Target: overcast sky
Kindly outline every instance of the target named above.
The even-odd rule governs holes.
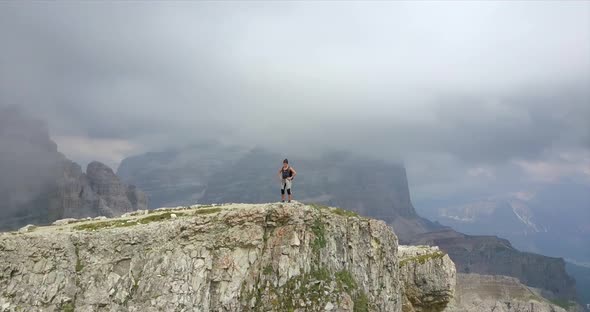
[[[54,139],[69,158],[84,163],[93,158],[115,167],[126,156],[203,139],[262,146],[306,156],[328,149],[344,149],[382,159],[402,159],[406,164],[414,198],[431,198],[466,191],[484,193],[492,187],[496,192],[529,191],[531,185],[572,181],[590,184],[590,1],[385,2],[296,2],[262,2],[130,2],[86,3],[64,2],[0,2],[0,105],[17,105],[47,121]]]

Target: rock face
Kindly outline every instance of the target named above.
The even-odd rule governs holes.
[[[23,233],[6,233],[0,237],[0,311],[295,311],[402,311],[402,287],[395,233],[382,221],[364,218],[340,209],[294,204],[285,205],[277,204],[249,205],[241,204],[173,210],[158,210],[151,213],[130,213],[124,218],[95,221],[70,222],[61,226],[39,227]]]
[[[60,220],[52,226],[43,227],[27,226],[20,231],[0,234],[0,312],[33,311],[229,311],[371,311],[394,312],[550,311],[564,312],[545,301],[513,278],[461,274],[458,283],[453,262],[436,247],[418,246],[398,246],[397,236],[383,221],[365,218],[341,209],[292,203],[288,204],[240,204],[167,208],[129,212],[118,218],[93,218]]]
[[[28,118],[16,110],[0,110],[0,173],[0,230],[16,229],[29,223],[40,224],[48,224],[57,219],[72,217],[76,218],[100,216],[115,216],[133,210],[147,208],[147,196],[135,187],[123,184],[110,168],[101,163],[95,162],[89,164],[85,174],[79,165],[69,160],[57,150],[57,146],[50,138],[47,130],[42,122]]]
[[[69,161],[64,161],[63,168],[63,176],[57,179],[54,193],[45,200],[50,202],[48,209],[48,219],[44,223],[63,218],[78,218],[102,216],[116,216],[135,210],[147,209],[147,196],[135,187],[123,184],[110,168],[100,162],[93,162],[88,165],[86,174],[82,171],[79,165]]]
[[[502,275],[516,277],[524,284],[549,291],[554,295],[563,299],[570,300],[576,297],[575,281],[566,274],[564,260],[560,258],[553,258],[531,253],[522,252],[517,250],[506,240],[491,236],[472,236],[459,233],[452,230],[447,230],[418,235],[412,243],[438,246],[449,254],[456,266],[457,272],[466,273],[475,273],[487,275]]]
[[[455,266],[448,256],[436,247],[420,246],[399,246],[400,269],[403,291],[403,312],[428,312],[443,311],[454,296],[456,277]]]
[[[294,186],[295,198],[304,202],[322,203],[355,211],[364,215],[383,220],[393,227],[401,243],[418,245],[423,244],[440,246],[458,266],[458,271],[485,274],[500,274],[514,276],[529,285],[551,291],[564,298],[571,298],[575,292],[573,281],[565,272],[563,263],[553,258],[523,253],[513,248],[497,247],[506,245],[506,241],[492,237],[467,236],[436,224],[418,216],[412,204],[405,169],[400,165],[367,159],[344,153],[337,153],[313,159],[290,159],[298,173]],[[148,191],[155,206],[166,203],[185,204],[196,201],[202,203],[237,202],[265,202],[277,200],[278,187],[275,175],[284,156],[261,149],[250,150],[207,143],[183,149],[158,153],[149,153],[124,160],[117,172],[124,180],[138,185]],[[550,268],[551,276],[546,275],[545,267]],[[522,264],[527,264],[527,268],[521,269]],[[496,249],[501,256],[495,257]]]
[[[530,289],[522,284],[515,278],[503,276],[496,276],[472,274],[464,274],[460,273],[457,280],[456,297],[455,302],[444,312],[566,312],[566,310],[550,303]]]

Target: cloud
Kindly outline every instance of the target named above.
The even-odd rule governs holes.
[[[82,136],[55,136],[51,139],[56,142],[60,152],[78,160],[83,167],[88,163],[96,159],[101,159],[104,163],[113,168],[117,168],[120,161],[127,155],[135,153],[139,149],[136,145],[129,141],[118,139],[109,139],[93,138]]]
[[[531,161],[522,160],[514,162],[533,180],[536,181],[554,183],[558,182],[563,179],[580,179],[586,182],[590,185],[590,151],[573,151],[563,152],[556,155],[545,160]]]
[[[18,105],[47,121],[53,136],[60,139],[60,150],[83,163],[92,155],[112,165],[129,154],[207,139],[266,147],[292,154],[313,154],[332,149],[344,149],[382,159],[404,159],[418,189],[436,193],[464,188],[474,183],[513,176],[503,171],[523,170],[529,175],[549,176],[548,172],[586,172],[583,166],[574,170],[554,169],[553,151],[590,150],[590,4],[586,2],[464,2],[448,3],[426,2],[321,2],[241,3],[189,2],[169,3],[135,2],[86,3],[2,2],[0,8],[0,104]]]
[[[536,194],[534,192],[520,191],[518,192],[516,192],[509,195],[511,195],[515,198],[522,201],[529,201],[535,198]]]

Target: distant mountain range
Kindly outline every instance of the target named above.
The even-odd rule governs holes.
[[[537,191],[533,193],[518,193],[477,200],[465,201],[461,199],[450,200],[442,206],[436,202],[422,202],[419,211],[427,217],[465,233],[493,235],[507,238],[520,250],[539,253],[555,257],[563,257],[570,261],[566,266],[566,271],[576,279],[579,300],[584,303],[590,303],[590,191],[587,186],[569,182],[535,187]]]
[[[579,263],[590,263],[590,190],[587,186],[573,183],[560,183],[539,188],[538,192],[526,194],[519,193],[465,202],[459,199],[448,203],[442,207],[434,202],[421,205],[420,211],[427,217],[466,233],[495,235],[507,238],[519,249],[567,258]]]
[[[421,243],[439,245],[450,254],[461,273],[504,274],[516,277],[528,285],[544,289],[558,297],[570,299],[575,297],[575,281],[566,274],[564,260],[520,252],[507,241],[493,236],[465,235],[419,216],[412,205],[405,169],[402,165],[364,158],[343,152],[338,152],[314,157],[291,159],[291,164],[298,172],[294,185],[295,198],[300,201],[321,203],[356,211],[363,215],[381,219],[392,225],[401,242],[406,244]],[[249,149],[209,142],[178,149],[140,155],[124,159],[117,173],[126,182],[136,184],[149,195],[151,207],[195,204],[238,202],[258,203],[278,201],[280,197],[277,173],[285,156],[260,148]],[[536,225],[523,210],[520,217],[528,221],[533,229]]]
[[[123,184],[110,168],[98,162],[91,162],[84,173],[79,165],[69,160],[57,150],[57,145],[50,139],[48,131],[41,121],[33,119],[14,109],[0,109],[0,230],[12,230],[28,224],[47,224],[59,219],[71,217],[75,218],[105,216],[116,216],[129,211],[147,208],[147,196],[134,186]]]

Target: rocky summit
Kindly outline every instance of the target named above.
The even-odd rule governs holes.
[[[416,311],[429,302],[426,297],[437,294],[433,300],[440,311],[452,297],[451,287],[454,283],[454,267],[448,257],[429,247],[424,247],[420,256],[400,258],[397,236],[383,221],[361,217],[354,213],[336,208],[294,203],[290,204],[235,204],[216,206],[195,206],[132,212],[115,219],[57,220],[56,225],[44,227],[28,227],[19,231],[0,235],[0,311],[402,311],[402,306],[416,304]],[[431,276],[427,282],[413,282],[407,269],[442,259],[441,265],[432,265],[415,277]],[[429,249],[432,256],[424,255]]]
[[[0,312],[33,311],[344,311],[422,312],[493,311],[484,309],[472,311],[482,297],[487,307],[493,307],[495,303],[511,304],[511,296],[494,297],[494,293],[475,297],[469,297],[470,284],[457,283],[456,269],[449,256],[436,247],[422,246],[400,246],[392,228],[383,221],[362,217],[353,212],[324,206],[295,203],[203,205],[128,212],[117,218],[58,219],[52,226],[26,226],[16,232],[0,233]],[[539,307],[553,307],[542,299],[536,299]]]

